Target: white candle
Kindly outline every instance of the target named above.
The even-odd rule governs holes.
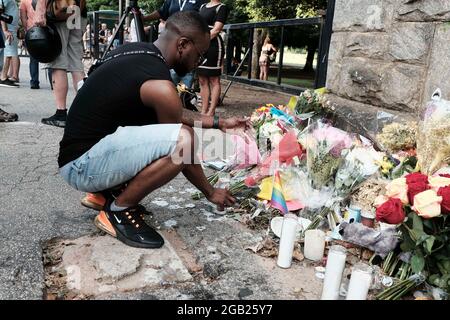
[[[298,217],[294,214],[285,214],[283,218],[283,222],[281,232],[279,248],[278,256],[277,265],[282,268],[288,268],[291,266],[294,247],[294,244],[296,237],[298,221]]]
[[[315,261],[321,260],[323,257],[325,245],[325,233],[320,230],[308,230],[305,232],[304,249],[304,258]]]
[[[372,268],[368,265],[361,263],[354,265],[352,272],[348,290],[346,300],[366,300],[369,289],[372,282]]]
[[[342,276],[345,267],[346,257],[346,249],[339,245],[335,245],[330,248],[328,255],[326,267],[324,283],[323,286],[321,300],[337,300],[339,297],[339,293]]]

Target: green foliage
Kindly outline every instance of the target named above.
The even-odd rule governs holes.
[[[116,0],[88,0],[87,3],[87,7],[89,11],[106,10],[118,10],[118,1]]]
[[[317,15],[317,10],[326,8],[327,0],[279,0],[275,1],[271,0],[236,0],[233,8],[237,8],[237,10],[241,10],[247,14],[251,21],[265,21],[277,19],[284,19],[300,17],[309,17]]]
[[[428,283],[441,288],[450,294],[450,247],[449,243],[450,237],[450,219],[446,216],[441,216],[430,219],[423,219],[412,211],[408,215],[408,219],[400,227],[402,234],[402,240],[401,247],[402,251],[412,253],[410,264],[413,272],[417,274],[423,272],[428,276]]]

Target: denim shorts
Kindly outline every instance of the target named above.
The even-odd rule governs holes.
[[[14,37],[10,44],[7,40],[5,40],[4,57],[17,57],[18,55],[18,41],[16,36],[15,35],[16,32],[15,31],[13,32],[12,30]]]
[[[120,185],[132,179],[143,169],[157,159],[167,156],[173,153],[177,144],[178,138],[182,124],[159,124],[155,125],[120,127],[113,133],[103,138],[89,150],[77,159],[68,163],[60,168],[60,173],[65,181],[71,186],[76,189],[85,192],[94,192],[103,191]]]

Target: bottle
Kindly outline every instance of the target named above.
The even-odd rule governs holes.
[[[278,256],[277,265],[282,268],[288,268],[291,266],[294,247],[294,242],[295,244],[298,222],[298,217],[294,214],[286,213],[283,218],[283,222],[281,232],[279,248]]]
[[[328,255],[326,267],[325,276],[321,298],[321,300],[336,300],[339,298],[340,286],[343,272],[345,267],[346,259],[346,254],[347,250],[342,246],[338,245],[335,245],[330,248]]]

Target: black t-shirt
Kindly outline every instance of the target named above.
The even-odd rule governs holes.
[[[170,16],[177,12],[182,11],[199,11],[200,6],[209,0],[165,0],[161,7],[158,11],[160,15],[163,20],[167,20]]]
[[[58,160],[59,168],[78,158],[104,137],[116,131],[119,126],[140,126],[158,123],[156,112],[142,103],[140,96],[140,89],[143,83],[149,80],[171,80],[169,68],[161,58],[147,54],[136,54],[114,58],[99,66],[88,78],[77,94],[69,110],[63,138],[60,144],[60,151]],[[147,50],[160,54],[159,50],[152,43],[130,43],[120,47],[108,54],[138,50]]]
[[[215,5],[211,7],[208,7],[207,4],[203,4],[205,5],[202,5],[199,12],[209,26],[212,27],[214,26],[215,22],[221,22],[225,24],[228,14],[228,9],[226,5],[225,4],[221,4]]]

